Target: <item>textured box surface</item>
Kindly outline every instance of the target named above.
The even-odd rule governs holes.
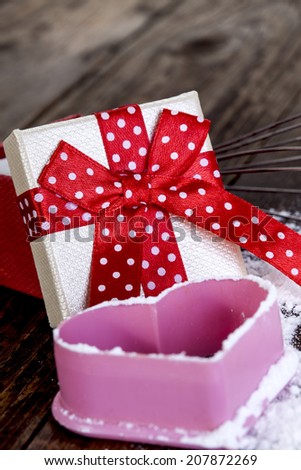
[[[51,325],[55,326],[59,321],[84,309],[87,305],[87,300],[93,241],[83,242],[74,236],[74,230],[68,230],[45,236],[40,240],[32,242],[31,245]],[[26,130],[15,130],[5,142],[5,149],[16,189],[17,195],[39,186],[37,181],[42,170],[61,140],[64,140],[94,160],[108,167],[108,163],[96,116],[91,115],[81,118],[47,125]],[[246,273],[239,247],[227,241],[212,242],[212,234],[202,229],[194,229],[203,241],[196,241],[190,229],[191,223],[183,219],[176,222],[177,227],[184,229],[186,233],[185,238],[179,242],[179,247],[189,281],[193,281],[212,276],[239,276]],[[158,117],[163,108],[185,112],[197,116],[203,116],[197,93],[191,92],[168,99],[140,105],[149,138],[152,138]],[[91,226],[84,226],[77,229],[81,238],[86,239]],[[202,151],[212,150],[209,136],[203,147]]]

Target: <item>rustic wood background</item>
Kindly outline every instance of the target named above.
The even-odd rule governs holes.
[[[16,127],[23,128],[48,122],[72,113],[86,114],[132,102],[143,102],[175,95],[194,88],[199,92],[205,115],[214,122],[211,135],[214,144],[275,120],[301,111],[300,0],[109,0],[51,0],[2,0],[0,4],[0,53],[1,59],[0,88],[0,138],[4,138]],[[139,445],[82,438],[64,430],[51,418],[50,405],[58,387],[54,368],[51,335],[42,301],[1,288],[1,386],[0,447],[6,449],[91,449],[120,448],[137,449]],[[300,187],[300,177],[295,172],[282,175],[266,175],[244,175],[232,183]],[[295,196],[248,194],[240,194],[264,208],[297,209],[301,200]]]

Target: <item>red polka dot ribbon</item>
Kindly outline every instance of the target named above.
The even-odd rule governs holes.
[[[141,110],[138,104],[96,114],[110,170],[62,140],[38,179],[40,186],[21,195],[19,201],[24,222],[28,225],[31,240],[45,234],[89,225],[94,228],[94,234],[90,286],[90,305],[114,298],[123,299],[141,294],[141,287],[146,295],[156,295],[176,282],[183,282],[187,277],[169,214],[182,217],[196,225],[245,248],[274,266],[296,282],[301,284],[301,268],[299,257],[301,246],[301,237],[292,230],[245,201],[224,190],[214,152],[201,152],[210,127],[209,121],[184,113],[164,109],[159,119],[153,141],[149,141]]]

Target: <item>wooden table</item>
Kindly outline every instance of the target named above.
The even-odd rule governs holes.
[[[0,131],[3,138],[15,127],[23,128],[48,122],[72,113],[85,114],[131,102],[144,102],[171,96],[193,89],[199,92],[205,115],[213,121],[212,140],[216,143],[301,110],[301,62],[300,5],[298,1],[256,0],[159,0],[86,0],[82,2],[78,0],[25,0],[21,2],[2,1],[0,7],[1,16],[0,39],[1,68],[0,81],[1,124]],[[135,449],[141,447],[135,444],[89,439],[72,434],[59,426],[51,416],[50,405],[58,388],[53,359],[51,334],[42,301],[1,288],[1,447],[5,449]],[[279,194],[239,194],[264,208],[297,209],[300,201],[296,196],[283,196]],[[271,175],[248,175],[232,179],[231,183],[298,187],[298,174],[274,175],[271,185]]]

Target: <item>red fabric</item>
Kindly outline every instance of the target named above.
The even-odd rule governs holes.
[[[45,233],[88,224],[96,223],[91,271],[90,304],[117,297],[122,299],[139,294],[141,285],[147,295],[155,295],[175,282],[187,279],[168,214],[175,214],[247,249],[276,267],[300,285],[301,279],[301,266],[298,257],[301,247],[301,237],[287,227],[245,201],[224,190],[215,158],[214,152],[201,152],[209,130],[209,122],[185,113],[163,110],[153,140],[149,143],[141,111],[137,104],[96,115],[102,135],[110,169],[104,167],[65,142],[61,142],[42,172],[38,181],[41,187],[28,192],[20,200],[23,210],[29,214],[23,214],[25,224],[30,219],[30,234],[33,238]],[[37,217],[41,217],[41,230],[37,230],[35,222]]]
[[[22,223],[22,219],[19,212],[17,200],[12,180],[10,176],[0,175],[0,261],[0,285],[8,287],[42,299],[42,295],[29,243],[26,240],[26,230]]]
[[[5,155],[3,143],[0,143],[0,159],[4,159],[5,157]]]

